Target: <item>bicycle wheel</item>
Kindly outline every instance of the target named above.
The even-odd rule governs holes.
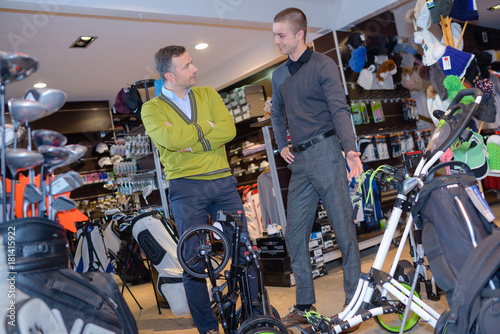
[[[378,300],[378,304],[390,303],[395,308],[395,312],[387,314],[375,316],[374,319],[377,324],[382,328],[392,333],[400,333],[401,325],[404,314],[405,308],[406,306],[400,301],[388,293],[385,300],[380,300],[381,296],[380,290],[376,289],[374,295],[374,300]],[[417,324],[420,317],[417,314],[410,310],[406,321],[404,327],[404,331],[407,331],[412,328]],[[411,286],[405,283],[400,282],[406,289],[411,290]],[[420,298],[419,294],[415,291],[413,296]]]
[[[267,316],[262,315],[258,316],[255,316],[248,319],[241,325],[236,334],[264,333],[277,333],[288,334],[288,331],[281,321],[276,318],[272,316]]]
[[[226,266],[229,260],[231,252],[229,242],[220,230],[210,225],[202,225],[190,228],[186,230],[179,240],[177,248],[177,255],[179,263],[184,270],[191,275],[198,278],[207,278],[209,277],[205,262],[205,256],[207,256],[211,263],[214,275],[218,275]],[[222,242],[222,250],[221,254],[214,251],[213,242],[215,234]],[[187,254],[195,248],[196,248],[195,254],[191,256]]]

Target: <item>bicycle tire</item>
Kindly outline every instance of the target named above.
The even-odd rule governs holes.
[[[401,324],[397,325],[389,325],[389,318],[392,314],[393,319],[395,314],[399,316],[401,321],[403,317],[403,313],[395,312],[395,313],[376,316],[373,318],[378,325],[383,329],[389,332],[394,333],[399,333],[401,328]],[[404,326],[404,332],[409,330],[416,326],[420,317],[415,313],[410,310],[407,320]],[[411,286],[403,282],[399,282],[409,291],[411,290]],[[380,290],[376,289],[374,294],[374,298],[377,297],[377,294],[380,295]],[[402,307],[404,312],[405,307],[398,299],[397,304]],[[418,292],[414,291],[414,296],[420,298]]]
[[[288,330],[281,321],[276,318],[272,316],[267,316],[262,315],[258,316],[255,316],[248,319],[241,325],[236,334],[264,333],[277,333],[288,334]],[[254,331],[259,329],[263,331]]]
[[[189,263],[203,258],[203,254],[197,254],[195,258],[186,259],[184,255],[184,249],[188,239],[197,235],[200,239],[199,246],[208,246],[207,253],[212,263],[215,263],[216,265],[213,271],[214,275],[218,275],[226,266],[229,261],[231,252],[229,242],[222,232],[218,229],[209,225],[201,225],[192,227],[185,231],[179,240],[177,248],[177,255],[179,263],[185,272],[197,278],[208,278],[209,276],[207,269],[205,268],[203,272],[198,271],[190,267]],[[223,244],[223,254],[221,255],[214,252],[211,243],[213,239],[213,234],[216,234]]]
[[[281,321],[281,318],[279,313],[274,306],[271,305],[271,312],[273,317]]]
[[[272,328],[255,328],[245,333],[248,334],[282,334],[282,332],[283,331]]]

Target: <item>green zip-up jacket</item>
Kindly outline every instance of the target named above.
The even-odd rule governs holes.
[[[159,150],[160,158],[167,180],[182,178],[208,180],[220,178],[231,175],[224,145],[235,137],[236,131],[232,116],[227,109],[220,95],[212,87],[192,87],[189,96],[192,112],[192,120],[188,119],[182,111],[170,100],[163,93],[142,105],[141,117],[147,133]],[[178,152],[187,148],[191,148],[189,152]],[[173,125],[166,125],[165,121]],[[213,127],[209,122],[215,123]]]

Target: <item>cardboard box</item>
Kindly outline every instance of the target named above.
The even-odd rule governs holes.
[[[311,237],[309,243],[309,249],[310,251],[318,248],[322,248],[323,247],[322,244],[323,243],[322,236],[320,231],[315,231],[311,233]]]
[[[250,85],[244,87],[246,100],[250,107],[251,117],[258,117],[264,115],[265,111],[263,109],[265,102],[263,87],[262,85]]]
[[[317,220],[313,225],[312,231],[320,231],[324,234],[332,231],[332,228],[329,220],[328,219],[325,219],[321,220]]]
[[[257,246],[261,251],[260,256],[262,258],[284,258],[288,257],[288,254],[286,246],[285,237],[276,236],[278,237],[256,238]]]
[[[324,265],[324,257],[323,252],[321,248],[319,248],[312,251],[310,251],[310,257],[311,265]]]
[[[322,265],[323,266],[314,267],[313,266],[312,271],[313,279],[314,279],[327,275],[327,270],[326,266]]]
[[[284,258],[259,258],[259,262],[261,267],[262,272],[267,273],[269,272],[284,273],[292,272],[291,265],[290,257],[286,257]]]

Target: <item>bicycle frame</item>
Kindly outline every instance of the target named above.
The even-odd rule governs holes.
[[[263,276],[258,259],[258,250],[253,246],[248,238],[248,235],[241,232],[243,224],[240,217],[235,218],[227,213],[218,214],[218,221],[226,225],[231,224],[234,229],[232,239],[231,262],[230,270],[223,273],[227,281],[222,285],[218,287],[212,264],[209,258],[205,256],[205,264],[207,268],[212,286],[212,296],[218,307],[221,323],[225,333],[231,333],[237,329],[240,322],[254,316],[254,309],[252,304],[250,284],[247,273],[253,265],[257,278],[258,298],[260,315],[271,315],[271,307],[264,287]],[[241,244],[245,244],[246,254],[245,252],[246,264],[240,264],[241,248]],[[236,310],[238,298],[241,302],[240,308]],[[224,297],[223,290],[227,287],[228,291]],[[231,220],[226,220],[228,216]]]

